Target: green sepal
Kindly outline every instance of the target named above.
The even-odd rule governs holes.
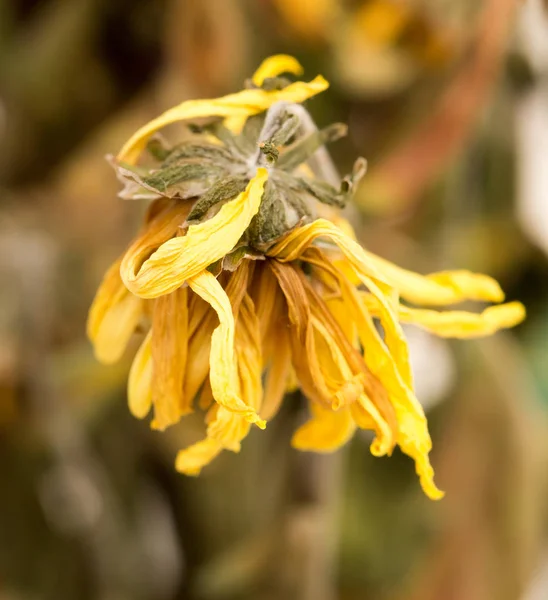
[[[242,177],[235,176],[233,177],[227,177],[213,184],[209,190],[197,200],[187,218],[188,221],[197,220],[201,219],[208,211],[211,207],[220,202],[230,200],[245,190],[249,179]]]

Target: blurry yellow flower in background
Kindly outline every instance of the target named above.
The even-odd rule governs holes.
[[[327,45],[332,63],[332,77],[340,85],[358,96],[388,96],[406,89],[423,75],[435,73],[446,67],[459,55],[462,42],[460,29],[440,18],[447,16],[448,11],[437,4],[414,0],[361,0],[351,3],[340,0],[308,0],[296,2],[289,0],[271,0],[284,24],[290,28],[301,42],[314,46]]]
[[[206,411],[205,439],[179,452],[175,467],[183,473],[196,474],[223,450],[238,451],[252,424],[262,428],[278,411],[290,382],[296,378],[310,405],[310,420],[296,431],[292,445],[305,451],[332,452],[349,440],[357,428],[375,431],[372,454],[388,456],[396,445],[414,459],[422,487],[431,499],[444,495],[435,486],[429,456],[431,442],[423,409],[414,394],[408,348],[400,322],[415,324],[442,336],[475,337],[518,324],[524,317],[524,307],[516,302],[486,309],[482,314],[416,309],[400,302],[440,307],[468,300],[500,302],[505,298],[498,284],[490,277],[459,270],[423,276],[402,269],[364,250],[353,238],[352,227],[334,212],[350,199],[366,168],[360,158],[351,174],[336,182],[323,145],[345,134],[345,127],[338,123],[319,131],[300,103],[328,87],[324,79],[291,83],[283,73],[300,74],[301,66],[290,56],[275,56],[263,63],[244,91],[214,100],[187,101],[165,113],[135,133],[119,154],[114,166],[126,186],[122,197],[153,198],[141,233],[107,273],[89,313],[88,332],[98,359],[109,363],[119,359],[135,329],[147,332],[129,374],[128,399],[131,412],[141,419],[154,409],[153,427],[163,430],[198,408]],[[154,134],[167,124],[210,116],[206,123],[186,125],[184,142],[172,147]],[[135,166],[145,149],[154,166]]]

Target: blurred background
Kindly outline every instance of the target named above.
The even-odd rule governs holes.
[[[172,600],[548,600],[548,5],[539,0],[0,0],[0,600]],[[528,320],[517,329],[480,341],[449,342],[409,329],[418,395],[428,411],[434,443],[433,462],[446,499],[436,504],[423,497],[410,460],[398,453],[388,460],[370,457],[368,437],[358,435],[344,451],[330,457],[300,454],[288,447],[291,433],[303,417],[301,408],[285,408],[264,433],[253,431],[239,456],[226,453],[194,480],[177,474],[172,465],[177,450],[193,439],[198,422],[190,418],[162,435],[130,416],[125,404],[125,384],[132,351],[118,366],[99,366],[84,335],[86,314],[101,276],[136,232],[145,206],[116,198],[119,185],[104,155],[117,151],[135,129],[165,109],[187,98],[216,96],[238,90],[265,56],[281,52],[293,54],[305,65],[307,80],[320,72],[332,82],[330,90],[307,104],[318,124],[349,122],[350,136],[330,148],[341,171],[347,172],[357,154],[368,157],[370,168],[350,216],[364,246],[402,265],[421,272],[462,267],[495,275],[512,300],[521,299],[528,308]]]

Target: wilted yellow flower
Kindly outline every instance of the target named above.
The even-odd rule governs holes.
[[[301,67],[292,57],[276,56],[263,63],[245,91],[215,100],[185,102],[145,126],[129,140],[114,163],[126,186],[121,196],[153,198],[141,233],[107,273],[89,313],[88,333],[100,361],[113,362],[121,356],[132,333],[138,328],[147,332],[133,363],[128,382],[129,410],[141,419],[154,409],[153,427],[163,430],[197,408],[207,411],[205,439],[179,452],[175,467],[183,473],[196,474],[224,449],[236,452],[253,424],[261,428],[277,413],[290,382],[296,378],[310,405],[310,420],[296,431],[292,445],[305,451],[332,452],[349,440],[357,428],[375,431],[371,452],[378,456],[390,454],[396,444],[414,460],[421,483],[429,498],[440,498],[429,460],[431,442],[423,410],[414,394],[408,348],[400,323],[415,324],[442,336],[471,337],[490,334],[502,327],[510,327],[524,319],[524,308],[517,302],[489,308],[480,314],[419,309],[402,304],[401,300],[422,305],[448,305],[466,300],[501,302],[504,294],[492,278],[462,270],[422,276],[400,268],[364,250],[353,238],[351,226],[339,217],[323,218],[346,203],[365,170],[360,158],[351,174],[336,185],[321,179],[334,176],[324,165],[324,144],[346,133],[340,124],[318,131],[300,103],[327,86],[320,76],[310,83],[290,83],[281,73],[299,74]],[[201,126],[188,125],[188,139],[171,148],[153,134],[166,124],[197,117],[222,116]],[[156,161],[153,167],[134,166],[145,147]]]

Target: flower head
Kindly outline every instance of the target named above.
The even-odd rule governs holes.
[[[296,431],[292,444],[303,451],[332,452],[349,440],[358,427],[376,433],[370,450],[377,456],[390,454],[396,445],[414,459],[422,487],[430,498],[440,498],[429,460],[431,442],[423,409],[414,394],[408,348],[400,323],[412,323],[439,335],[465,338],[492,334],[498,329],[515,325],[525,317],[522,305],[516,302],[488,308],[479,314],[412,308],[401,301],[422,305],[448,305],[467,300],[502,302],[504,293],[492,278],[466,271],[443,272],[424,276],[406,271],[364,250],[353,238],[351,227],[333,211],[347,202],[365,171],[365,162],[359,158],[351,174],[338,181],[323,146],[347,131],[340,123],[318,131],[301,102],[328,87],[324,79],[292,83],[283,74],[300,74],[301,66],[292,57],[278,56],[265,60],[244,91],[220,99],[187,101],[163,114],[134,134],[113,162],[125,186],[121,197],[152,199],[143,229],[121,258],[108,271],[91,308],[87,328],[98,359],[108,363],[119,359],[135,329],[147,331],[129,373],[128,396],[131,413],[142,419],[154,410],[153,427],[163,430],[197,408],[205,410],[207,429],[203,440],[179,452],[175,467],[183,473],[196,474],[223,450],[237,451],[253,423],[262,429],[278,410],[290,381],[296,379],[310,405],[310,420]],[[180,120],[186,124],[184,141],[171,147],[155,134],[160,128]],[[135,166],[144,153],[153,164]],[[209,116],[205,123],[187,121]]]

